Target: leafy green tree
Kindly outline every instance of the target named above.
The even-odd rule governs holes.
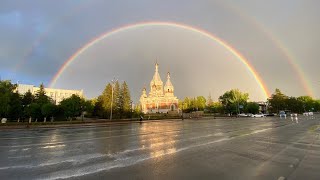
[[[286,105],[287,109],[294,113],[301,113],[305,110],[302,109],[304,109],[303,107],[303,103],[300,101],[295,97],[288,97],[290,98],[286,99]]]
[[[286,101],[288,98],[289,97],[284,94],[278,89],[276,89],[274,93],[274,95],[273,93],[269,99],[268,98],[269,105],[271,112],[275,113],[279,113],[279,111],[284,110],[288,109],[287,108],[287,104]]]
[[[48,104],[44,104],[41,108],[42,117],[43,115],[44,117],[44,121],[45,123],[48,117],[53,117],[56,111],[56,107],[57,109],[56,105],[55,105],[51,103],[46,103]]]
[[[25,106],[29,105],[34,102],[35,97],[33,95],[30,91],[31,90],[27,91],[23,96],[22,101],[23,106]]]
[[[245,106],[246,105],[249,98],[249,94],[247,93],[242,93],[240,90],[236,89],[232,89],[232,90],[225,92],[221,97],[220,95],[219,100],[222,104],[227,112],[231,114],[233,113],[237,113],[241,110],[239,110],[239,106],[241,105]]]
[[[9,107],[9,116],[11,120],[17,120],[23,117],[23,109],[22,100],[18,92],[15,92],[11,94],[9,105],[10,109]]]
[[[113,103],[112,107],[114,116],[118,118],[119,118],[120,114],[121,102],[120,103],[121,99],[120,101],[121,97],[119,96],[121,96],[120,87],[119,81],[116,81],[114,85],[113,94]]]
[[[96,100],[88,100],[84,101],[84,108],[83,108],[86,113],[86,115],[87,117],[91,117],[93,115],[94,109],[96,102]]]
[[[301,96],[296,99],[302,104],[302,106],[304,112],[308,111],[312,111],[314,110],[315,102],[312,97],[308,96]]]
[[[102,118],[106,118],[108,116],[108,112],[104,109],[103,105],[103,101],[102,96],[101,94],[97,99],[95,103],[94,102],[93,116],[99,117]]]
[[[221,102],[212,102],[210,106],[207,107],[210,113],[224,113],[224,108]]]
[[[320,100],[315,100],[314,105],[314,111],[316,112],[320,111]]]
[[[11,81],[6,80],[4,81],[0,81],[0,118],[3,117],[8,117],[10,110],[10,100],[13,93],[17,86],[16,85],[11,83]]]
[[[138,117],[139,117],[144,114],[142,112],[141,105],[139,104],[135,106],[134,105],[133,113],[133,117],[137,118]]]
[[[248,102],[246,106],[246,112],[249,113],[255,114],[259,113],[259,104],[254,102]]]
[[[191,111],[191,99],[190,99],[187,97],[186,96],[184,100],[179,102],[180,106],[184,113],[185,111],[186,113]]]
[[[129,117],[131,113],[131,98],[129,88],[126,82],[124,81],[120,89],[119,98],[119,110],[120,118],[122,118],[124,114],[124,116]]]
[[[41,111],[41,107],[40,105],[36,103],[34,103],[30,104],[28,107],[27,105],[26,111],[26,115],[27,115],[33,118],[34,119],[40,119],[42,116]]]
[[[196,109],[202,111],[205,109],[206,105],[206,101],[205,97],[201,96],[198,96],[196,99],[196,104],[195,102],[196,106]]]
[[[60,105],[63,110],[65,117],[69,119],[74,119],[76,117],[81,115],[83,104],[84,106],[84,100],[82,99],[78,96],[73,94],[72,96],[68,98],[61,101],[60,104]]]
[[[44,86],[45,85],[41,84],[38,91],[36,92],[35,97],[35,102],[41,106],[42,108],[42,105],[46,104],[51,102],[51,99],[47,96],[45,91]]]
[[[112,90],[112,85],[109,83],[108,83],[103,92],[102,95],[98,97],[98,102],[96,104],[95,111],[100,117],[107,118],[110,114],[111,108]]]

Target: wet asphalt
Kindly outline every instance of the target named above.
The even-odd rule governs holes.
[[[209,119],[193,119],[134,123],[116,124],[104,126],[79,127],[71,128],[50,128],[7,130],[0,130],[0,179],[148,179],[254,179],[315,179],[320,180],[320,116],[310,117],[304,117],[300,116],[297,120],[289,118],[281,119],[277,117],[259,118]]]

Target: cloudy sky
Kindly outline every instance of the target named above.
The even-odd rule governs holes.
[[[320,1],[314,0],[273,0],[267,1],[245,0],[141,0],[89,0],[68,0],[64,1],[46,0],[32,0],[28,1],[14,0],[2,0],[0,8],[0,73],[1,79],[9,79],[15,82],[38,85],[42,82],[47,86],[66,60],[93,39],[107,32],[129,25],[147,22],[168,22],[185,25],[207,32],[224,41],[245,57],[259,75],[269,91],[273,92],[275,88],[279,88],[286,94],[291,96],[310,95],[320,99],[320,63],[319,59],[320,35],[320,15],[318,9]],[[238,88],[249,93],[251,100],[265,100],[264,93],[250,71],[234,54],[217,42],[199,33],[186,29],[166,25],[161,26],[142,26],[126,29],[102,39],[76,57],[68,67],[62,72],[54,85],[55,88],[83,89],[87,98],[95,97],[101,93],[105,85],[114,78],[128,83],[134,100],[138,101],[142,87],[149,89],[149,84],[154,72],[154,64],[156,60],[160,65],[160,73],[162,80],[166,81],[166,73],[170,70],[175,88],[175,93],[180,99],[186,96],[211,95],[216,99],[224,92],[233,88]]]

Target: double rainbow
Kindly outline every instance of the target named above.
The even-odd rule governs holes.
[[[65,62],[54,76],[51,81],[49,86],[51,87],[54,86],[57,81],[60,77],[63,72],[69,67],[72,62],[84,52],[99,42],[104,39],[122,32],[128,31],[134,29],[146,27],[151,26],[164,26],[178,28],[191,31],[192,32],[197,33],[210,39],[214,41],[226,49],[236,57],[248,70],[252,75],[262,91],[266,99],[270,94],[265,84],[259,75],[254,68],[244,56],[234,48],[226,42],[213,34],[202,29],[183,24],[179,23],[171,22],[141,22],[139,23],[126,25],[106,32],[99,36],[93,39],[86,44],[75,53]]]

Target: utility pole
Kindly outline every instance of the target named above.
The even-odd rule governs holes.
[[[113,79],[111,82],[112,91],[111,96],[111,107],[110,118],[110,122],[112,120],[112,116],[113,102],[113,98],[114,94],[113,96],[114,92],[114,90],[115,82],[118,80]]]

